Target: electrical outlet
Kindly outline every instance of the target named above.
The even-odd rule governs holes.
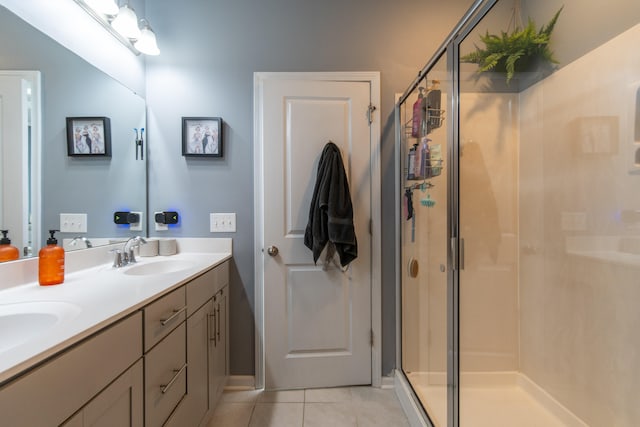
[[[155,230],[158,231],[167,231],[169,228],[167,224],[163,224],[161,223],[155,222]],[[154,217],[155,219],[155,214],[160,214],[164,213],[160,211],[158,212],[154,212]]]
[[[130,231],[142,231],[143,227],[142,225],[144,221],[143,212],[136,211],[132,211],[131,213],[140,215],[139,216],[139,222],[135,223],[130,223]]]
[[[210,213],[210,232],[236,232],[236,213]]]
[[[60,226],[59,228],[61,232],[76,233],[87,233],[87,214],[78,214],[60,213]]]

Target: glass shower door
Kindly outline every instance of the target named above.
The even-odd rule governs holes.
[[[525,419],[512,414],[519,411],[517,405],[519,401],[516,372],[519,367],[518,260],[518,211],[519,99],[518,90],[525,76],[519,74],[507,82],[506,74],[501,72],[478,73],[478,65],[464,62],[466,56],[484,45],[480,40],[486,33],[499,34],[507,28],[512,17],[514,3],[498,1],[459,45],[459,124],[459,234],[463,253],[459,274],[459,426],[527,425]]]
[[[448,191],[445,159],[447,154],[446,106],[451,93],[451,85],[446,70],[446,56],[442,55],[401,106],[402,133],[401,137],[402,193],[401,231],[402,275],[401,299],[402,309],[402,364],[404,373],[434,426],[447,426],[447,317],[447,273],[447,207]]]

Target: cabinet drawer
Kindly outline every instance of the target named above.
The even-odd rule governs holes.
[[[216,293],[225,286],[229,284],[229,261],[225,261],[225,262],[219,265],[215,268],[216,276],[214,288],[214,293]]]
[[[144,351],[147,352],[163,338],[167,335],[186,318],[186,304],[185,287],[183,286],[150,304],[144,308]]]
[[[66,351],[43,365],[31,371],[0,389],[0,404],[1,424],[9,426],[28,426],[33,427],[59,425],[80,408],[142,356],[141,336],[142,332],[142,323],[141,312],[136,313]],[[99,369],[95,368],[99,360]]]
[[[161,426],[166,420],[186,393],[186,375],[187,371],[186,360],[186,327],[184,321],[172,332],[148,353],[144,355],[145,387],[145,401],[146,427]]]
[[[188,310],[187,316],[190,316],[194,313],[207,301],[213,297],[219,290],[228,285],[229,279],[229,262],[227,261],[197,277],[187,284],[186,294]]]
[[[217,267],[195,278],[186,285],[187,311],[187,316],[189,317],[194,313],[204,304],[213,297],[217,273]]]

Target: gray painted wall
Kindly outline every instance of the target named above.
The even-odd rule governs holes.
[[[328,0],[324,1],[272,0],[267,2],[255,0],[186,1],[155,0],[146,2],[146,13],[158,37],[162,55],[147,59],[147,93],[150,148],[149,187],[150,211],[176,209],[181,213],[181,223],[164,234],[151,231],[152,235],[209,237],[209,212],[237,212],[237,232],[233,234],[234,254],[230,294],[231,374],[250,375],[254,373],[253,99],[253,72],[261,71],[380,71],[382,104],[379,111],[382,115],[382,229],[383,373],[389,373],[395,366],[395,356],[394,175],[393,160],[394,138],[393,110],[395,93],[403,92],[469,6],[470,0],[443,1],[425,0]],[[181,154],[181,120],[183,116],[221,116],[225,121],[225,158],[220,160],[185,159]]]

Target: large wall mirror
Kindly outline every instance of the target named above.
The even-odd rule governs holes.
[[[22,82],[35,82],[36,90],[25,88],[28,108],[36,107],[26,114],[27,134],[24,138],[3,138],[0,178],[0,229],[9,229],[13,245],[17,246],[23,256],[36,255],[46,240],[47,230],[60,228],[60,213],[87,214],[87,232],[59,233],[59,241],[67,241],[76,237],[85,237],[69,248],[85,248],[88,241],[94,246],[118,239],[147,234],[146,217],[146,134],[143,155],[136,143],[136,130],[146,127],[145,100],[126,87],[28,24],[4,7],[0,8],[0,75],[15,75],[17,71],[30,71]],[[109,117],[111,156],[69,156],[67,144],[67,119],[71,117]],[[118,211],[142,212],[141,230],[132,230],[129,225],[114,224],[114,214]],[[9,152],[21,153],[21,159],[28,159],[25,168],[13,173],[8,166],[17,163],[7,158]],[[11,107],[9,99],[0,93],[0,115]],[[21,224],[9,219],[18,205],[21,212]],[[12,121],[0,120],[0,136]],[[35,121],[38,101],[41,107],[41,118]],[[36,144],[39,133],[40,147]]]

